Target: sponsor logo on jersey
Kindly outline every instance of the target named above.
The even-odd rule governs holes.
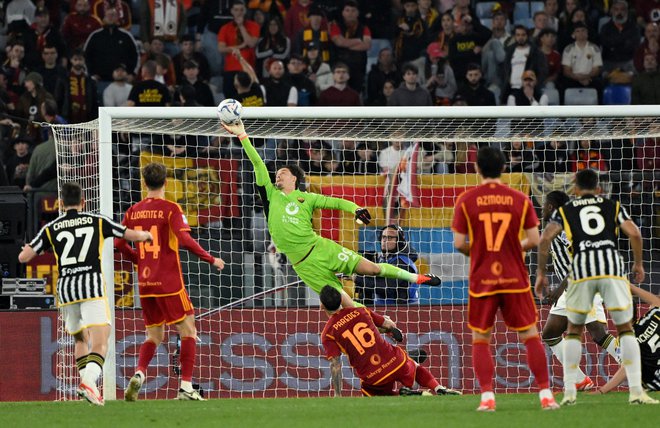
[[[291,202],[285,206],[285,212],[289,215],[293,216],[297,214],[298,213],[300,208],[299,207],[295,202]]]
[[[78,273],[82,272],[86,272],[93,269],[93,267],[91,266],[80,266],[82,267],[70,268],[63,268],[62,271],[62,276],[72,275]]]
[[[616,247],[616,245],[613,241],[609,240],[602,240],[598,241],[584,241],[580,242],[580,251],[584,251],[588,249],[598,249],[602,247]]]

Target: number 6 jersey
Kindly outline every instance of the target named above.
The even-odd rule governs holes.
[[[631,218],[618,201],[614,201],[603,197],[591,195],[584,195],[569,202],[553,213],[550,220],[561,225],[572,245],[573,257],[570,273],[573,282],[599,277],[615,277],[625,279],[625,272],[623,260],[618,251],[618,238],[619,226]]]
[[[59,273],[56,289],[59,306],[93,299],[104,298],[105,290],[101,266],[101,255],[104,239],[110,237],[123,237],[127,228],[103,216],[79,211],[72,209],[44,226],[29,245],[38,254],[53,247],[56,256]]]

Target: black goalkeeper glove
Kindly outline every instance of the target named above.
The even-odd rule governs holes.
[[[360,224],[368,225],[371,221],[371,216],[369,212],[366,208],[358,208],[355,212],[355,218],[357,223]]]

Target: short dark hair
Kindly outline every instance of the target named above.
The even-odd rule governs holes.
[[[480,148],[477,155],[477,164],[481,172],[481,175],[485,178],[496,178],[500,177],[506,161],[503,152],[498,148],[489,146],[485,146]]]
[[[252,80],[250,76],[247,72],[241,71],[236,74],[237,82],[243,87],[248,88],[252,85]]]
[[[472,63],[468,63],[466,71],[472,71],[476,70],[481,71],[481,67],[478,63],[470,62]]]
[[[598,187],[599,183],[599,179],[598,174],[595,170],[591,169],[583,169],[585,170],[578,171],[575,176],[575,182],[576,186],[582,190],[594,190]]]
[[[564,206],[570,199],[567,193],[558,190],[550,192],[546,197],[546,202],[551,205],[555,209]]]
[[[61,191],[61,195],[62,203],[64,207],[68,207],[80,205],[82,201],[82,187],[76,182],[67,182],[62,185]]]
[[[54,99],[50,98],[48,98],[43,101],[43,106],[45,114],[51,116],[57,116],[58,112],[58,107],[57,103]]]
[[[404,74],[409,71],[411,71],[416,74],[420,73],[418,68],[415,64],[411,63],[405,63],[402,68],[402,74]]]
[[[332,70],[333,72],[337,69],[344,69],[350,72],[350,68],[349,67],[346,63],[342,62],[337,62],[332,66]]]
[[[304,190],[305,186],[305,173],[299,165],[295,164],[288,164],[282,167],[290,171],[292,175],[296,176],[296,190]]]
[[[166,166],[160,163],[153,162],[146,165],[142,170],[142,176],[148,189],[151,190],[156,190],[161,188],[164,186],[167,174],[167,170]]]
[[[142,65],[142,69],[146,71],[151,77],[155,77],[157,71],[156,67],[157,65],[156,61],[152,60],[148,60]]]
[[[321,290],[319,294],[320,300],[323,305],[326,309],[330,311],[334,311],[338,309],[341,305],[341,293],[335,288],[329,285],[325,285]]]

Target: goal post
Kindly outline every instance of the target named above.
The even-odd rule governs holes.
[[[371,209],[375,222],[369,227],[357,227],[349,214],[323,210],[314,215],[314,226],[322,235],[371,256],[379,251],[378,229],[397,221],[419,254],[418,269],[443,276],[443,286],[437,289],[419,288],[419,303],[377,306],[377,310],[391,315],[407,332],[406,349],[421,347],[430,350],[429,368],[443,384],[473,392],[477,384],[471,369],[470,332],[465,328],[467,259],[453,250],[449,226],[456,196],[479,181],[468,165],[476,144],[492,144],[507,150],[519,142],[535,156],[522,160],[522,171],[503,175],[503,181],[533,197],[538,206],[547,191],[572,188],[572,166],[581,160],[560,159],[558,171],[547,171],[549,153],[559,152],[549,141],[562,141],[567,152],[587,153],[583,165],[605,165],[602,175],[606,192],[622,200],[644,232],[646,261],[651,278],[657,277],[658,233],[655,196],[660,173],[652,167],[660,160],[643,144],[660,136],[660,106],[577,106],[501,107],[270,107],[242,109],[246,130],[270,168],[297,161],[308,169],[307,190],[348,199]],[[166,197],[180,203],[198,241],[217,258],[220,254],[229,266],[220,274],[184,251],[181,258],[186,282],[198,312],[199,342],[194,378],[211,397],[321,396],[330,394],[328,367],[320,350],[319,336],[324,319],[317,309],[317,297],[299,282],[288,261],[276,254],[271,246],[250,163],[235,140],[220,125],[214,107],[101,107],[96,122],[52,126],[56,142],[59,184],[72,180],[81,181],[89,209],[120,221],[126,209],[144,196],[139,177],[140,167],[151,160],[166,163],[169,171]],[[107,241],[103,256],[103,269],[113,317],[113,331],[104,368],[104,397],[110,401],[125,387],[137,361],[137,350],[144,337],[135,275]],[[515,338],[496,324],[497,391],[528,392],[531,380]],[[149,398],[174,398],[177,384],[172,368],[177,342],[171,331],[157,351],[148,373],[145,392]],[[72,399],[78,377],[72,365],[73,345],[59,331],[58,399]],[[614,372],[612,361],[592,344],[588,344],[587,363],[594,376],[606,377]],[[389,168],[374,155],[396,142],[403,144]],[[345,390],[359,385],[344,362]],[[360,161],[358,146],[369,148],[371,158]],[[555,360],[553,382],[561,382],[561,371]],[[350,167],[362,161],[371,174]],[[535,271],[533,251],[528,258],[530,274]],[[540,315],[548,315],[545,304]]]

